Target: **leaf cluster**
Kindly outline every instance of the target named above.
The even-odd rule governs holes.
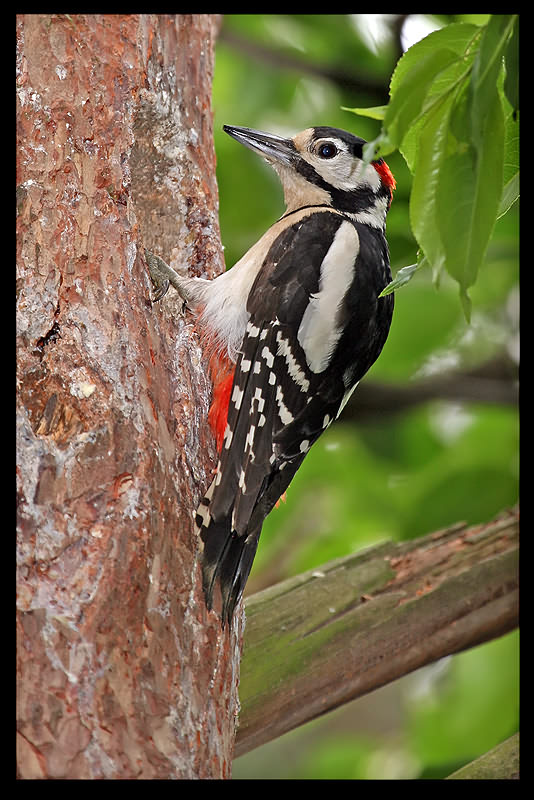
[[[401,269],[385,294],[406,284],[421,266],[431,264],[436,282],[443,268],[457,281],[466,318],[470,318],[471,306],[468,291],[476,281],[497,219],[507,211],[519,196],[518,95],[518,15],[492,15],[483,27],[464,22],[455,23],[432,33],[409,49],[398,62],[391,79],[389,104],[385,106],[350,109],[355,113],[383,121],[377,138],[367,146],[366,156],[369,160],[400,150],[414,178],[409,209],[411,226],[420,248],[417,263]]]

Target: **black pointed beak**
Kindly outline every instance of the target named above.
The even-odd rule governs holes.
[[[296,150],[292,141],[279,136],[243,127],[224,125],[223,130],[235,139],[250,149],[264,156],[267,160],[280,162],[287,165],[291,164],[296,154]]]

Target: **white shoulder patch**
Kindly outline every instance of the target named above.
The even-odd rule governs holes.
[[[345,220],[338,229],[321,266],[318,292],[312,296],[303,316],[298,331],[298,340],[305,353],[308,366],[315,373],[320,373],[326,369],[343,329],[338,320],[338,311],[345,296],[353,281],[356,260],[360,246],[358,234],[353,224]]]

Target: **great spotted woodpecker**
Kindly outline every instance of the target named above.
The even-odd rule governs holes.
[[[251,570],[263,522],[287,488],[313,443],[336,419],[363,375],[379,356],[388,335],[393,311],[393,296],[378,297],[391,278],[385,223],[396,181],[381,157],[365,166],[362,151],[365,140],[335,127],[308,128],[290,139],[242,127],[223,126],[228,134],[266,159],[278,173],[284,189],[286,211],[231,269],[213,280],[182,277],[158,257],[146,253],[158,300],[172,283],[192,311],[197,314],[209,359],[214,389],[209,419],[220,452],[215,476],[196,512],[195,523],[203,545],[203,583],[207,606],[211,609],[217,582],[221,590],[221,623],[230,622]]]

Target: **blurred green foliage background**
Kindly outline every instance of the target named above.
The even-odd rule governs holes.
[[[497,224],[482,271],[471,292],[473,311],[470,326],[464,320],[456,285],[444,275],[437,289],[428,270],[420,270],[408,286],[397,292],[393,325],[383,353],[362,383],[342,417],[314,446],[290,487],[287,501],[266,520],[247,593],[381,540],[413,538],[459,521],[482,523],[518,501],[518,423],[516,397],[518,346],[518,203]],[[283,212],[282,193],[277,177],[264,162],[222,132],[222,124],[241,125],[288,136],[314,124],[346,128],[369,140],[377,135],[380,123],[345,112],[342,108],[387,104],[389,79],[402,50],[434,29],[462,19],[484,25],[488,15],[257,15],[225,15],[217,47],[213,98],[215,118],[221,229],[227,267],[231,266]],[[518,727],[518,634],[513,634],[421,670],[236,760],[233,778],[442,778],[515,732]],[[393,273],[417,259],[408,214],[411,176],[399,152],[387,157],[398,184],[387,227]]]

